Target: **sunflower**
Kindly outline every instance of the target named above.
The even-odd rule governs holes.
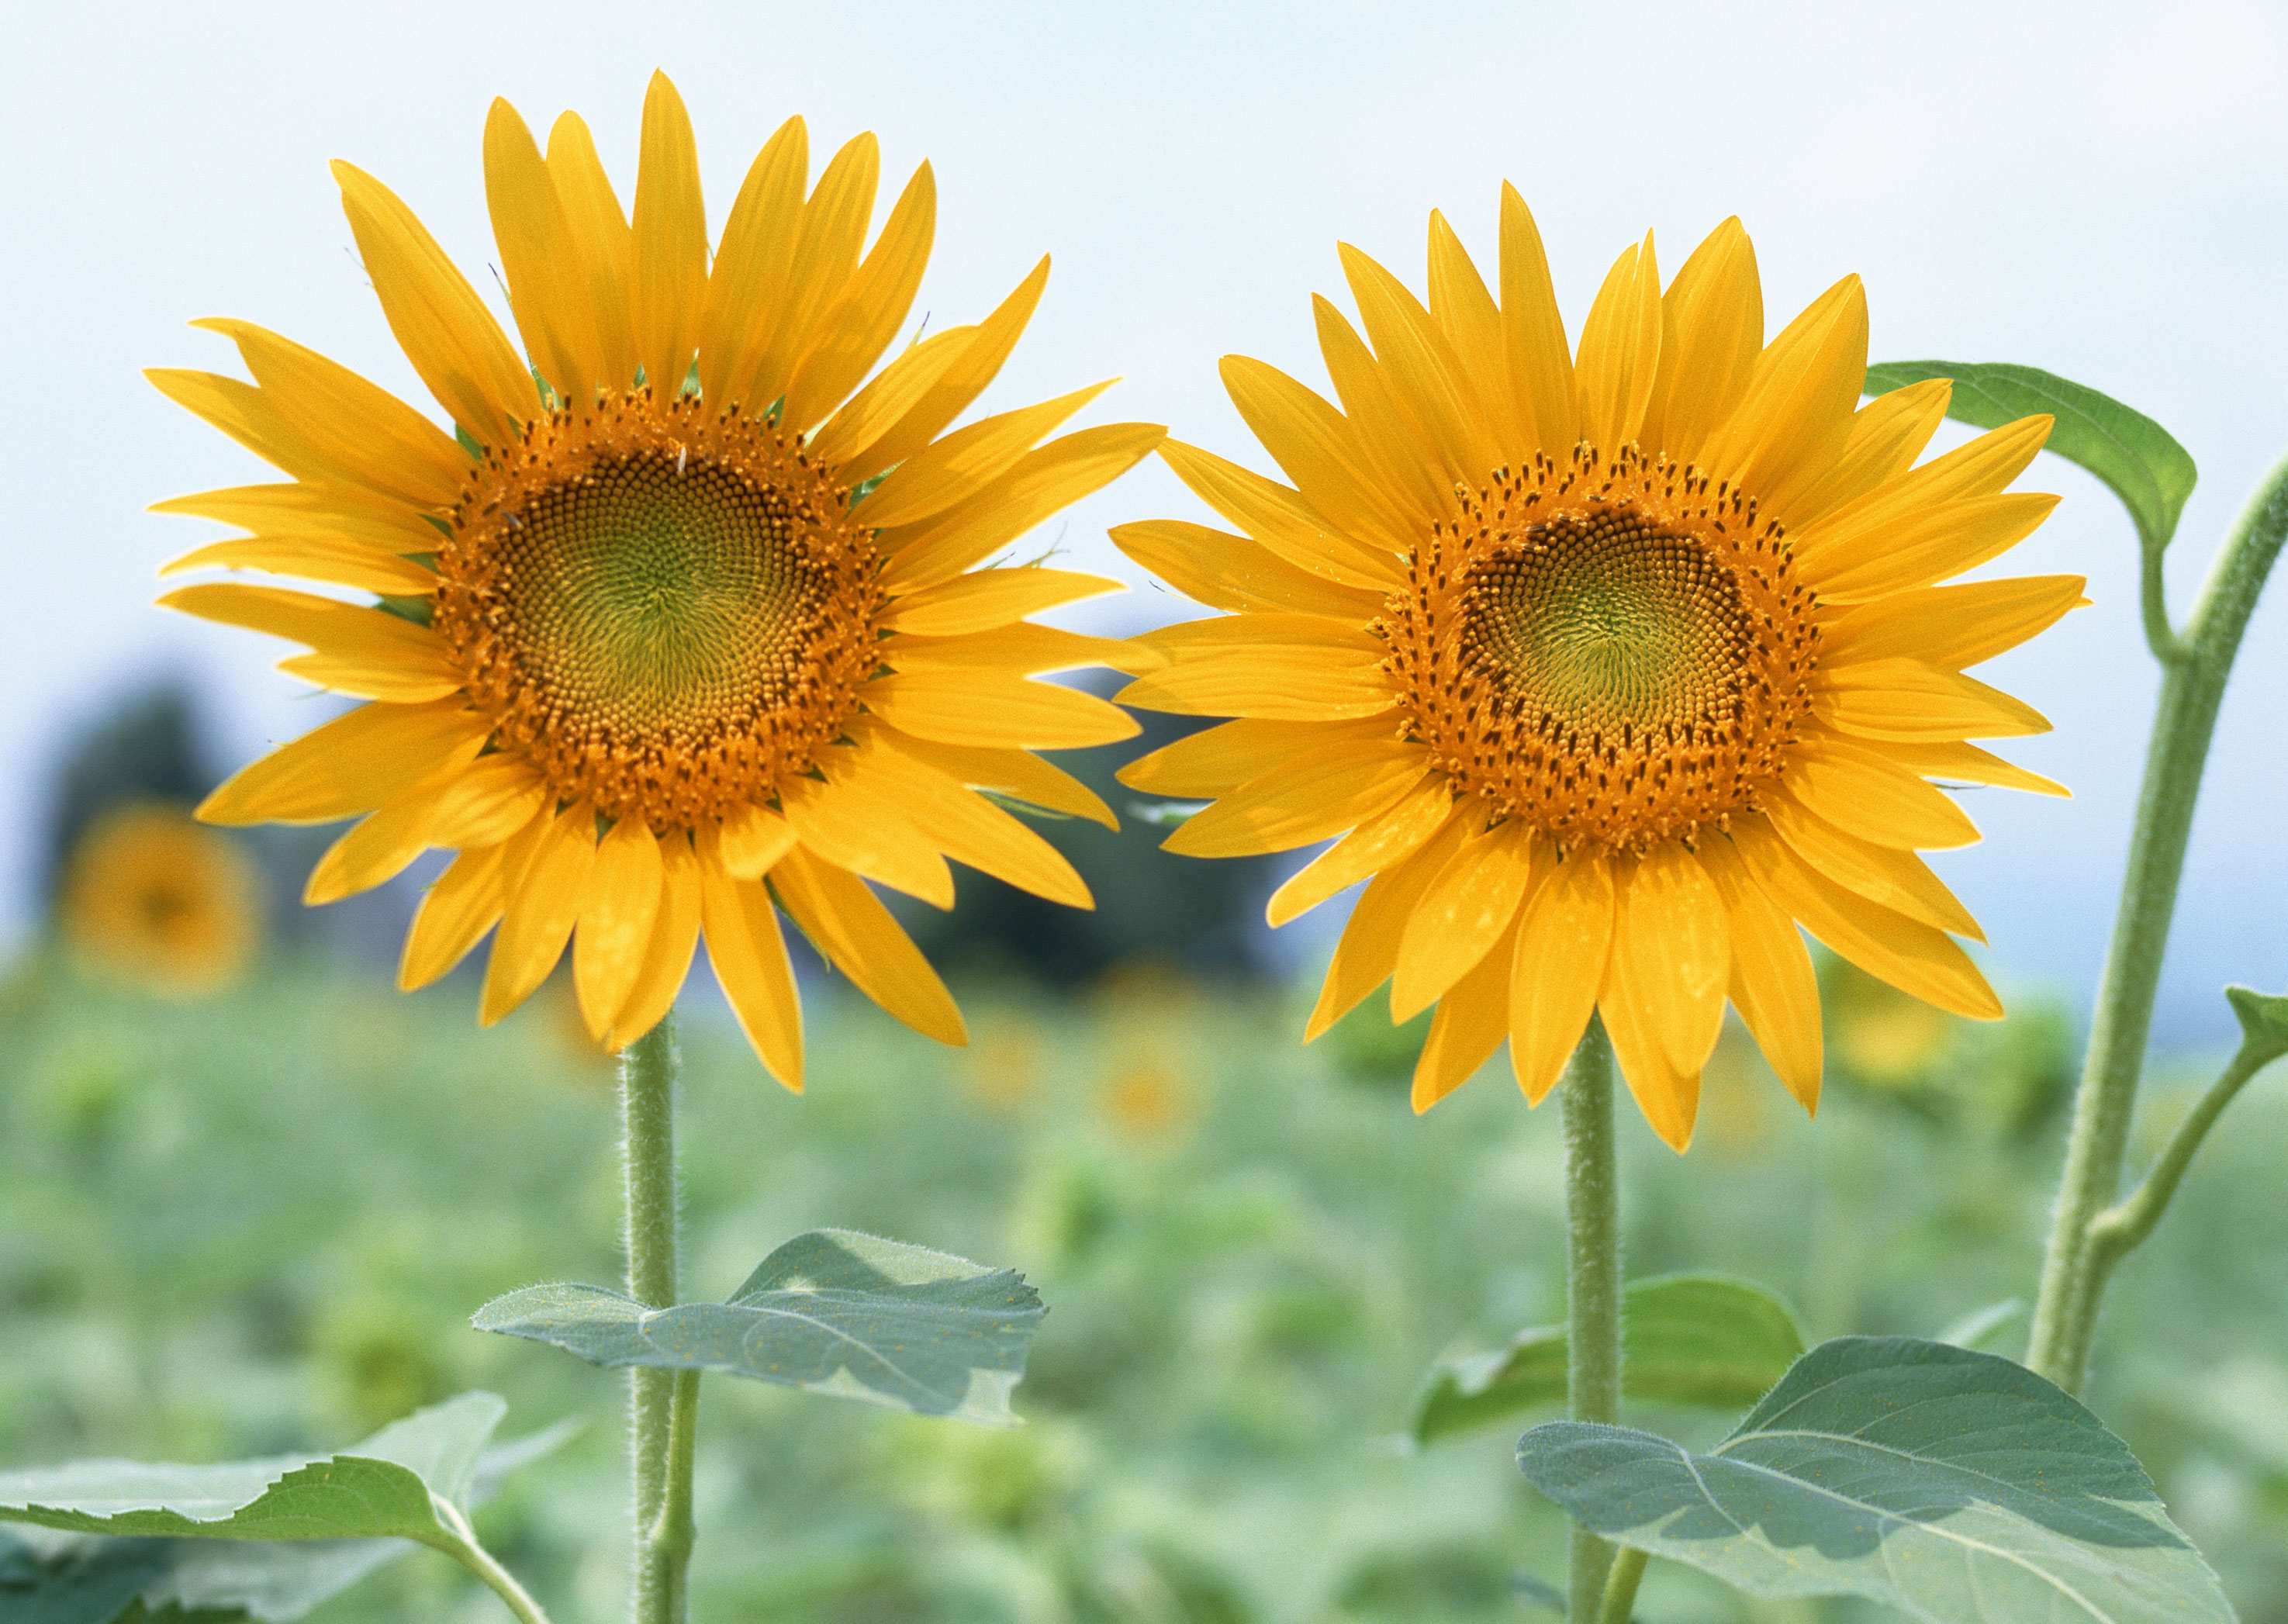
[[[200,322],[233,338],[254,382],[186,370],[153,371],[157,387],[292,477],[156,504],[245,529],[170,566],[255,568],[371,594],[365,602],[249,583],[195,584],[164,605],[305,644],[281,669],[365,702],[249,765],[199,808],[215,823],[358,821],[314,868],[306,899],[319,904],[383,883],[433,846],[457,853],[427,892],[404,944],[401,986],[436,981],[497,924],[480,1014],[491,1023],[536,990],[570,943],[578,1007],[598,1041],[624,1047],[668,1010],[703,937],[714,970],[766,1067],[790,1088],[801,1084],[800,1015],[775,910],[784,909],[830,963],[902,1021],[950,1043],[965,1036],[952,999],[867,882],[949,906],[948,856],[1061,903],[1089,907],[1087,888],[1054,849],[981,793],[1112,823],[1102,801],[1028,750],[1100,744],[1134,733],[1124,713],[1084,692],[1027,678],[1086,664],[1150,669],[1157,656],[1024,619],[1121,583],[1049,567],[975,568],[1057,510],[1120,475],[1157,444],[1158,426],[1120,424],[1043,440],[1105,384],[945,431],[998,372],[1043,292],[1046,259],[984,321],[918,338],[867,378],[906,320],[933,236],[934,180],[923,164],[867,249],[879,160],[870,134],[845,145],[809,190],[806,126],[790,118],[755,159],[711,256],[690,124],[673,86],[655,75],[646,99],[632,218],[624,212],[579,117],[562,115],[543,152],[515,110],[496,100],[483,138],[488,201],[521,357],[462,273],[393,193],[353,165],[332,166],[364,266],[403,353],[450,420],[447,428],[334,361],[242,321]]]
[[[1160,453],[1188,486],[1245,535],[1170,520],[1115,529],[1128,555],[1225,616],[1170,627],[1140,639],[1171,660],[1116,696],[1124,704],[1232,719],[1140,759],[1122,777],[1139,790],[1215,801],[1166,842],[1176,852],[1234,857],[1338,840],[1271,898],[1275,926],[1365,879],[1307,1027],[1314,1037],[1388,978],[1394,1020],[1438,1008],[1412,1086],[1421,1111],[1467,1080],[1504,1042],[1528,1099],[1545,1097],[1595,1012],[1648,1121],[1681,1150],[1728,998],[1791,1092],[1813,1108],[1823,1073],[1818,996],[1800,926],[1871,973],[1946,1010],[1990,1019],[2000,1005],[1953,935],[1978,938],[1977,923],[1915,853],[1973,842],[1976,830],[1933,778],[2063,791],[1965,741],[2045,732],[2038,714],[1962,671],[2038,632],[2082,599],[2078,576],[1937,584],[1993,558],[2038,525],[2056,498],[2005,491],[2044,442],[2050,419],[2028,417],[1916,467],[1949,402],[1945,382],[1915,384],[1860,405],[1868,325],[1858,279],[1839,281],[1768,345],[1753,250],[1736,218],[1717,227],[1663,291],[1650,235],[1613,265],[1570,354],[1536,227],[1521,199],[1504,188],[1498,303],[1443,218],[1430,217],[1428,308],[1371,258],[1341,250],[1365,334],[1318,298],[1317,333],[1340,407],[1259,360],[1227,357],[1221,376],[1239,411],[1291,485],[1172,441]]]
[[[191,1000],[226,991],[242,979],[261,944],[261,888],[252,866],[231,838],[198,824],[180,804],[139,801],[110,809],[92,820],[67,859],[59,904],[59,924],[68,953],[88,973],[163,997]]]

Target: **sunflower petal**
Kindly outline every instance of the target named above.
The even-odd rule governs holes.
[[[956,577],[951,581],[898,598],[880,622],[887,630],[908,634],[941,637],[978,632],[1001,627],[1063,604],[1127,590],[1126,584],[1112,578],[1037,566],[980,570]]]
[[[487,120],[483,146],[488,202],[511,307],[529,356],[560,396],[578,407],[592,402],[597,389],[615,384],[604,367],[588,279],[552,177],[527,124],[505,99],[495,98]]]
[[[774,1078],[790,1091],[799,1094],[804,1087],[802,1026],[798,993],[771,898],[762,883],[737,880],[709,861],[702,850],[699,865],[702,925],[711,965],[751,1048]]]
[[[968,331],[955,359],[926,394],[874,437],[860,444],[855,437],[842,463],[867,472],[899,466],[923,450],[980,394],[999,371],[1037,305],[1049,273],[1050,261],[1045,255],[1026,279],[985,320]]]
[[[1252,539],[1185,521],[1155,519],[1112,527],[1108,536],[1126,556],[1197,602],[1222,610],[1304,613],[1366,622],[1382,613],[1381,597],[1306,572]]]
[[[1405,924],[1433,880],[1465,836],[1463,821],[1451,819],[1439,833],[1408,857],[1379,873],[1355,906],[1341,936],[1306,1030],[1306,1042],[1315,1040],[1391,977],[1397,964]]]
[[[315,537],[250,536],[227,539],[208,544],[168,562],[159,572],[163,576],[208,567],[250,569],[331,583],[385,595],[425,596],[437,589],[437,574],[424,566],[355,543]]]
[[[755,399],[750,391],[775,322],[785,320],[785,283],[793,260],[808,163],[806,126],[798,115],[786,120],[756,156],[735,198],[710,272],[700,318],[699,362],[703,398],[712,404],[767,408],[775,394]]]
[[[1837,283],[1785,328],[1759,356],[1738,408],[1711,436],[1702,453],[1703,466],[1728,471],[1736,487],[1757,493],[1767,518],[1791,519],[1793,499],[1824,474],[1847,440],[1864,379],[1868,329],[1863,287],[1855,274]]]
[[[863,523],[884,531],[936,516],[973,496],[1014,467],[1042,438],[1112,385],[1111,379],[1041,403],[980,420],[929,444],[895,468],[857,509]]]
[[[798,846],[774,871],[771,881],[784,906],[830,963],[894,1018],[925,1035],[955,1046],[966,1045],[966,1030],[956,1005],[937,975],[883,905],[857,876],[815,859]]]
[[[1267,906],[1267,922],[1276,929],[1374,873],[1399,863],[1434,836],[1451,816],[1454,802],[1450,782],[1442,773],[1424,779],[1386,812],[1362,823],[1289,879],[1273,894]]]
[[[1198,448],[1171,440],[1159,445],[1160,457],[1196,495],[1277,556],[1307,574],[1346,588],[1381,595],[1403,583],[1404,577],[1389,546],[1355,541],[1328,522],[1299,493]]]
[[[1418,533],[1442,511],[1461,470],[1449,447],[1434,442],[1404,411],[1383,368],[1345,317],[1325,297],[1314,295],[1313,306],[1319,345],[1354,445],[1363,456],[1378,491],[1404,514],[1410,531]]]
[[[200,820],[230,827],[266,822],[321,823],[369,812],[431,775],[474,758],[492,727],[489,720],[471,710],[457,698],[420,705],[367,704],[347,712],[249,764],[211,794],[196,811]]]
[[[1993,657],[2033,637],[2082,604],[2085,578],[2076,574],[2008,578],[1899,592],[1863,604],[1823,627],[1819,655],[1822,665],[1831,668],[1863,661],[1910,657],[1943,671],[1957,672]]]
[[[1489,830],[1471,828],[1427,886],[1404,925],[1391,994],[1391,1015],[1394,1023],[1410,1019],[1476,966],[1498,941],[1505,940],[1534,881],[1550,867],[1546,859],[1537,864],[1537,848],[1546,844],[1513,820]]]
[[[1660,286],[1652,235],[1648,231],[1642,243],[1624,251],[1609,271],[1584,323],[1575,377],[1582,435],[1609,456],[1618,447],[1637,441],[1657,375],[1663,332]]]
[[[1021,749],[950,745],[901,733],[883,741],[903,754],[933,766],[970,788],[989,790],[1027,804],[1117,828],[1117,818],[1096,793],[1061,769]]]
[[[1817,1109],[1823,1071],[1823,1045],[1816,975],[1794,919],[1753,879],[1730,841],[1720,837],[1704,841],[1697,856],[1723,899],[1731,945],[1730,999],[1780,1081],[1808,1112]]]
[[[480,1007],[480,1024],[489,1026],[521,1003],[546,978],[561,956],[586,900],[589,876],[596,858],[595,811],[585,802],[564,809],[552,820],[536,820],[532,834],[518,842],[508,860],[512,866],[505,878],[507,903],[489,960]]]
[[[749,805],[725,817],[716,836],[719,862],[727,873],[740,880],[759,880],[799,839],[792,825],[779,813],[763,806]]]
[[[1177,828],[1163,846],[1171,852],[1195,857],[1238,857],[1290,850],[1342,835],[1389,809],[1431,770],[1426,754],[1418,745],[1393,740],[1332,741],[1245,781]]]
[[[1495,434],[1467,380],[1468,373],[1441,326],[1395,276],[1370,257],[1347,244],[1338,245],[1345,273],[1389,390],[1427,442],[1457,478],[1480,481],[1499,458]]]
[[[1615,928],[1615,887],[1610,860],[1577,847],[1533,892],[1521,916],[1512,970],[1510,1009],[1512,1065],[1528,1103],[1537,1105],[1554,1087],[1586,1027],[1607,981]]]
[[[1474,1076],[1506,1039],[1515,931],[1514,927],[1442,996],[1411,1080],[1410,1102],[1415,1113],[1421,1114]]]
[[[1807,863],[1843,886],[1893,911],[1929,926],[1982,941],[1985,939],[1974,918],[1913,852],[1887,848],[1852,836],[1809,811],[1791,792],[1791,775],[1765,793],[1761,810],[1773,830]]]
[[[936,196],[932,167],[924,162],[901,195],[877,241],[821,325],[821,335],[796,368],[779,421],[798,432],[806,432],[842,404],[893,340],[912,305],[933,244]]]
[[[1063,855],[1022,823],[975,794],[956,779],[898,749],[897,734],[878,734],[877,747],[859,751],[853,764],[879,798],[898,806],[931,844],[954,860],[1053,902],[1084,909],[1094,906],[1087,886]]]
[[[504,907],[504,871],[510,842],[482,848],[462,851],[432,884],[418,908],[404,942],[398,979],[399,990],[411,992],[437,981],[457,966],[501,917]]]
[[[1878,397],[1858,409],[1834,462],[1791,501],[1790,518],[1796,526],[1808,530],[1829,515],[1907,471],[1928,443],[1946,415],[1951,386],[1945,379],[1932,379],[1908,385]]]
[[[863,132],[845,144],[830,161],[800,215],[780,311],[746,387],[748,398],[757,405],[781,399],[788,390],[797,366],[819,341],[826,321],[853,279],[873,207],[879,178],[878,143],[870,132]]]
[[[414,788],[368,816],[334,843],[313,867],[306,882],[303,899],[307,906],[322,906],[386,883],[416,860],[431,844],[429,829],[446,784],[433,780]]]
[[[671,400],[679,393],[699,340],[708,270],[706,225],[694,136],[683,101],[663,73],[654,72],[645,102],[632,226],[631,295],[636,353],[656,401]]]
[[[1812,684],[1814,713],[1841,733],[1888,742],[1928,743],[2027,735],[2051,731],[2047,719],[2022,701],[1963,674],[1934,670],[1919,661],[1884,658],[1820,671]]]
[[[659,909],[640,968],[624,1002],[611,1024],[610,1041],[614,1048],[624,1048],[647,1034],[668,1013],[687,978],[696,951],[702,925],[700,866],[688,836],[675,831],[657,843],[663,867]]]
[[[603,1044],[613,1036],[613,1020],[632,993],[643,965],[661,907],[663,865],[658,841],[640,818],[624,818],[596,844],[573,938],[574,984],[580,1010],[591,1038]]]
[[[1886,743],[1883,752],[1895,762],[1925,778],[1958,779],[1975,783],[2015,788],[2037,794],[2070,798],[2071,791],[2063,785],[2015,765],[1967,742],[1941,741],[1907,744]]]
[[[920,671],[889,675],[867,684],[861,694],[868,709],[900,732],[948,744],[1000,749],[1077,749],[1117,741],[1140,732],[1137,724],[1116,706],[1078,689],[992,672]]]
[[[1732,414],[1744,394],[1762,343],[1764,320],[1760,281],[1752,242],[1736,215],[1721,223],[1689,256],[1662,298],[1663,333],[1658,371],[1640,434],[1644,445],[1660,448],[1680,464],[1695,462],[1712,432]]]
[[[942,909],[952,907],[955,892],[951,875],[934,845],[909,820],[894,800],[851,780],[848,760],[855,752],[829,749],[819,763],[830,780],[796,779],[782,786],[781,804],[799,841],[799,847],[826,862],[899,890]]]
[[[1784,789],[1807,810],[1848,834],[1877,845],[1906,850],[1952,849],[1974,844],[1981,837],[1975,826],[1948,796],[1894,760],[1887,752],[1849,741],[1815,733],[1798,745],[1784,780]]]
[[[615,390],[631,385],[637,371],[629,292],[632,273],[632,233],[618,199],[602,167],[586,124],[576,113],[565,112],[552,126],[544,161],[568,226],[573,251],[585,277],[586,303],[596,331],[601,367],[598,382]]]
[[[1505,181],[1501,194],[1499,273],[1502,326],[1515,410],[1529,442],[1561,459],[1569,454],[1581,436],[1572,354],[1556,303],[1542,241],[1530,212],[1513,187]]]

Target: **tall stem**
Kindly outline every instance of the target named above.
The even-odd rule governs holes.
[[[1566,1068],[1562,1087],[1568,1234],[1568,1415],[1574,1420],[1613,1423],[1618,1417],[1621,1378],[1620,1262],[1617,1173],[1614,1134],[1612,1051],[1600,1019],[1593,1018]],[[1572,1533],[1569,1566],[1569,1619],[1574,1624],[1596,1624],[1615,1553],[1610,1544],[1583,1526]]]
[[[2288,532],[2288,458],[2282,459],[2251,496],[2226,542],[2180,646],[2184,654],[2165,666],[2119,905],[2099,993],[2036,1310],[2028,1362],[2033,1369],[2072,1392],[2083,1384],[2102,1291],[2091,1227],[2117,1194],[2157,990],[2198,792],[2220,702],[2250,615]]]
[[[695,1419],[697,1374],[636,1367],[630,1373],[633,1536],[631,1615],[635,1624],[683,1624],[687,1616],[686,1576],[695,1533],[691,1512],[692,1425]],[[620,1073],[627,1202],[625,1241],[630,1295],[649,1308],[669,1308],[679,1300],[679,1224],[674,1115],[679,1059],[671,1013],[622,1053]]]

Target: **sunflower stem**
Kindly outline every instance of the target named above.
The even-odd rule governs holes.
[[[1631,1624],[1635,1596],[1648,1560],[1648,1553],[1634,1547],[1621,1547],[1612,1565],[1610,1575],[1597,1617],[1597,1624]]]
[[[1568,1232],[1568,1415],[1573,1420],[1611,1423],[1618,1419],[1621,1354],[1618,1185],[1614,1131],[1612,1050],[1600,1018],[1593,1016],[1566,1068],[1563,1080],[1563,1127]],[[1572,1532],[1569,1566],[1569,1619],[1572,1624],[1595,1624],[1601,1616],[1615,1548],[1584,1526]]]
[[[635,1624],[684,1624],[687,1615],[686,1575],[695,1533],[691,1508],[698,1374],[636,1367],[630,1371],[631,1446],[633,1514],[631,1616]],[[622,1053],[620,1073],[627,1203],[625,1236],[629,1294],[649,1308],[671,1308],[679,1301],[679,1219],[674,1116],[679,1057],[671,1012]]]
[[[2163,657],[2164,673],[2117,913],[2098,994],[2032,1328],[2028,1366],[2070,1392],[2078,1392],[2085,1378],[2109,1262],[2096,1241],[2099,1223],[2117,1195],[2158,982],[2200,785],[2221,701],[2250,616],[2288,533],[2288,457],[2282,458],[2252,495],[2231,529],[2180,644],[2181,658]]]

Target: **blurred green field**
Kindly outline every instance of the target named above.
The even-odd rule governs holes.
[[[684,1017],[689,1295],[720,1296],[784,1238],[819,1224],[861,1228],[1023,1269],[1052,1307],[1016,1401],[1029,1425],[997,1433],[716,1378],[703,1398],[695,1617],[831,1624],[1268,1624],[1533,1618],[1512,1575],[1561,1576],[1560,1519],[1516,1476],[1510,1425],[1409,1453],[1395,1441],[1430,1363],[1559,1316],[1562,1292],[1557,1114],[1527,1112],[1500,1064],[1423,1120],[1405,1105],[1406,1040],[1369,1010],[1309,1050],[1298,1044],[1305,992],[1204,988],[1172,972],[1124,969],[1066,997],[996,982],[960,987],[974,1042],[942,1050],[829,984],[808,992],[813,1084],[799,1100],[768,1083],[710,996]],[[91,987],[42,959],[19,965],[0,994],[0,1465],[96,1455],[202,1460],[343,1444],[418,1405],[474,1386],[508,1397],[511,1435],[581,1414],[589,1430],[481,1514],[481,1532],[564,1623],[611,1619],[621,1605],[621,1380],[543,1348],[470,1331],[466,1316],[491,1295],[543,1279],[617,1280],[617,1176],[611,1080],[556,986],[488,1034],[461,979],[405,999],[376,970],[304,957],[216,1002],[175,1007]],[[1719,1050],[1696,1148],[1679,1159],[1626,1118],[1626,1247],[1632,1274],[1709,1269],[1748,1276],[1790,1300],[1813,1338],[1851,1331],[1925,1334],[2032,1287],[2055,1160],[2070,1034],[2038,999],[2000,1029],[1927,1028],[1836,982],[1838,1077],[1809,1124],[1741,1043]],[[2254,1085],[2115,1291],[2092,1400],[2137,1450],[2252,1624],[2288,1620],[2288,1095],[2277,1075]],[[500,1604],[439,1557],[414,1554],[313,1614],[321,1621],[499,1620]],[[1656,1564],[1639,1607],[1648,1622],[1842,1618],[1799,1604],[1750,1612],[1727,1594]],[[2203,1072],[2165,1067],[2140,1130],[2149,1152]],[[1707,1438],[1729,1417],[1664,1413],[1645,1424]],[[2022,1320],[1988,1345],[2019,1353]]]

